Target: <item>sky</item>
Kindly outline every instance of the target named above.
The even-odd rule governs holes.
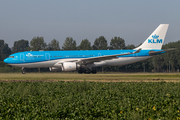
[[[23,39],[31,41],[33,37],[38,37],[36,36],[44,37],[45,42],[48,44],[51,40],[56,39],[59,41],[61,49],[64,42],[67,37],[72,37],[76,42],[78,46],[83,39],[88,39],[91,43],[92,46],[96,38],[103,36],[107,39],[109,45],[112,38],[116,36],[124,39],[126,45],[130,44],[134,44],[136,46],[145,41],[153,31],[157,28],[159,24],[170,24],[167,33],[165,40],[165,44],[172,42],[180,41],[180,0],[0,0],[0,39],[2,39],[11,47],[13,46],[14,42]]]

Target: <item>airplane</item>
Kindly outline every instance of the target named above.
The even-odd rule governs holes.
[[[25,74],[25,68],[36,68],[49,67],[50,72],[51,71],[78,71],[79,74],[85,73],[86,74],[93,73],[91,74],[96,74],[97,72],[94,68],[102,66],[116,66],[129,64],[137,62],[153,57],[153,56],[165,53],[167,51],[174,50],[173,48],[165,50],[161,50],[164,41],[169,24],[160,24],[150,36],[145,40],[143,44],[136,48],[131,50],[78,50],[56,51],[29,51],[16,53],[11,55],[3,61],[11,66],[22,67],[22,73]]]

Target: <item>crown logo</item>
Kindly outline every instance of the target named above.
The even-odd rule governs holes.
[[[25,55],[27,56],[34,56],[30,53],[29,53],[27,54]]]
[[[159,36],[155,34],[156,35],[152,35],[152,37],[153,39],[157,39]]]

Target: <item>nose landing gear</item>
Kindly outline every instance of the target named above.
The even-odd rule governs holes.
[[[22,67],[22,74],[25,74],[26,72],[24,67]]]

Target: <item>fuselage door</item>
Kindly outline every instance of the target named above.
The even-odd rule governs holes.
[[[50,60],[50,55],[51,54],[47,53],[45,55],[46,60]]]
[[[25,57],[24,59],[24,54],[20,54],[20,61],[24,61]]]

